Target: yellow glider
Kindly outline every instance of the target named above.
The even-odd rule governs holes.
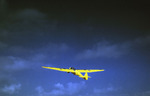
[[[92,77],[88,76],[87,72],[88,73],[97,72],[104,71],[104,69],[99,70],[101,69],[91,69],[89,70],[85,69],[79,70],[81,69],[76,69],[72,67],[71,67],[68,69],[62,68],[48,67],[42,66],[43,68],[50,69],[54,70],[61,71],[69,73],[71,72],[71,73],[80,77],[86,80],[89,80],[87,79]],[[85,75],[84,76],[80,73],[85,73]]]

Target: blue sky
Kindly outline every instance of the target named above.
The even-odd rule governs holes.
[[[103,5],[100,8],[96,3],[92,2],[95,6],[88,2],[85,2],[92,7],[83,6],[77,2],[74,5],[70,2],[65,3],[61,2],[49,3],[47,5],[46,1],[41,2],[39,1],[35,2],[31,0],[31,2],[24,0],[21,2],[17,0],[12,1],[0,0],[1,4],[0,31],[0,95],[3,96],[101,96],[150,96],[150,64],[149,66],[150,58],[150,36],[148,18],[149,14],[145,13],[145,9],[137,10],[127,7],[130,9],[119,9],[119,6],[111,8]],[[60,72],[52,70],[44,69],[40,66],[45,66],[65,68],[74,67],[77,69],[105,69],[105,72],[89,73],[90,79],[86,81],[70,73]],[[75,6],[79,4],[78,8]],[[66,6],[60,6],[64,4]]]

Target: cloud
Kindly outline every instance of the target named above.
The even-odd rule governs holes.
[[[133,95],[134,96],[150,96],[150,91],[146,91],[142,92],[138,92]]]
[[[10,90],[10,93],[13,93],[13,89],[14,91],[16,87],[17,89],[19,85],[20,87],[20,83],[18,86],[14,84],[12,85],[9,84],[11,84],[16,82],[16,80],[15,73],[20,72],[23,70],[24,70],[29,67],[27,65],[26,63],[28,62],[25,60],[17,57],[11,56],[4,56],[2,57],[1,55],[0,59],[1,63],[0,64],[0,88],[2,88],[3,88],[3,89],[3,93],[7,91],[5,90]],[[9,85],[11,86],[6,86],[4,85]],[[4,87],[4,86],[6,87],[4,88],[2,87]]]
[[[61,53],[66,51],[68,47],[64,44],[47,44],[47,46],[43,46],[38,48],[34,50],[29,48],[25,48],[22,46],[13,46],[6,48],[3,49],[5,50],[0,50],[4,52],[4,55],[0,56],[0,62],[1,60],[0,67],[0,87],[1,89],[4,85],[8,85],[16,81],[17,78],[20,78],[24,73],[20,73],[26,71],[28,68],[29,70],[33,69],[37,70],[37,68],[42,68],[39,66],[43,66],[41,64],[47,65],[45,64],[49,64],[52,62],[49,62],[51,59],[58,58]],[[4,47],[6,45],[1,43],[1,46]],[[19,72],[19,76],[17,77],[16,76]],[[7,51],[9,51],[9,54],[7,54]],[[17,53],[19,54],[14,54]]]
[[[64,95],[66,93],[62,90],[52,90],[50,93],[50,94],[55,95]]]
[[[0,22],[0,25],[3,25],[1,26],[0,27],[0,31],[1,31],[0,35],[1,39],[4,38],[9,38],[9,40],[23,39],[28,38],[29,40],[30,36],[34,38],[36,36],[41,36],[42,33],[43,35],[43,31],[50,29],[49,26],[51,23],[47,19],[47,15],[35,9],[25,9],[23,10],[22,10],[15,12],[8,13],[8,16],[5,16],[6,20],[5,18],[3,22]],[[6,40],[4,39],[3,39],[4,41]]]
[[[54,85],[54,89],[49,92],[47,92],[40,86],[36,87],[36,91],[40,94],[37,95],[41,96],[45,96],[58,95],[65,95],[63,96],[68,95],[72,95],[77,93],[81,91],[81,88],[82,90],[85,86],[85,82],[75,83],[70,82],[68,83],[65,85],[64,85],[60,83],[58,83]]]
[[[30,56],[30,58],[33,63],[40,64],[41,62],[46,64],[45,65],[48,63],[46,62],[50,63],[50,60],[57,60],[55,59],[59,60],[57,59],[61,60],[62,59],[62,55],[67,52],[69,48],[68,45],[67,45],[63,43],[57,44],[51,43],[47,43],[49,44],[46,44],[43,46],[34,50]]]
[[[23,9],[25,10],[20,10],[22,11],[18,12],[12,16],[11,17],[12,19],[17,20],[24,20],[22,21],[28,20],[25,22],[29,22],[29,20],[33,21],[37,20],[35,21],[41,20],[47,17],[46,16],[45,14],[38,11],[39,10],[31,9]]]
[[[107,41],[104,41],[100,42],[95,45],[94,46],[92,49],[87,49],[83,51],[84,52],[78,54],[77,57],[79,59],[85,59],[96,58],[100,57],[113,58],[117,58],[125,54],[126,54],[127,50],[125,49],[128,49],[128,45],[127,43],[125,44],[126,43],[122,44],[111,44]]]
[[[77,83],[73,83],[71,82],[67,84],[68,87],[66,89],[67,93],[72,94],[76,93],[82,89],[85,85],[85,82]]]
[[[6,86],[3,88],[2,89],[2,90],[4,93],[13,94],[17,92],[17,91],[21,89],[21,84],[11,84],[13,85]]]
[[[53,24],[55,20],[53,21],[48,20],[47,15],[48,14],[43,13],[38,10],[34,9],[25,9],[23,10],[17,11],[12,13],[8,13],[9,17],[5,17],[8,18],[4,21],[4,25],[3,23],[1,24],[5,26],[0,26],[0,37],[2,40],[3,41],[0,40],[0,47],[2,54],[0,54],[0,56],[12,56],[22,58],[20,59],[28,58],[32,61],[36,60],[40,61],[44,61],[45,59],[43,58],[49,57],[53,59],[55,59],[61,57],[62,52],[66,52],[68,50],[68,46],[64,43],[58,43],[60,44],[53,43],[51,42],[51,38],[56,38],[55,35],[57,36],[58,35],[56,31],[54,32],[53,28]],[[46,38],[47,39],[42,39],[42,38]],[[9,38],[9,40],[6,39]]]
[[[0,41],[0,49],[6,48],[7,46],[8,45]]]
[[[142,38],[137,38],[132,42],[136,44],[134,45],[138,45],[142,46],[140,45],[144,46],[148,44],[150,44],[150,36],[147,36]]]
[[[113,44],[108,41],[102,41],[98,43],[91,47],[93,48],[89,49],[86,49],[80,53],[77,54],[76,58],[80,60],[81,59],[90,59],[103,57],[104,58],[118,58],[124,56],[128,54],[130,54],[130,52],[136,52],[136,50],[142,52],[143,52],[144,47],[147,51],[149,47],[150,49],[150,36],[147,36],[142,38],[137,38],[133,40],[124,42],[123,43],[119,43]]]
[[[27,63],[29,62],[25,60],[18,57],[10,56],[2,56],[4,57],[0,57],[1,64],[0,65],[1,65],[0,68],[1,70],[6,71],[8,72],[21,70],[27,68],[26,62]]]
[[[134,96],[132,93],[132,95],[127,92],[127,93],[122,91],[121,89],[123,88],[118,88],[111,86],[109,86],[105,88],[95,88],[94,87],[93,92],[89,93],[87,93],[84,95],[82,96]]]
[[[39,66],[39,64],[43,63],[47,63],[47,60],[49,63],[49,60],[56,59],[61,59],[62,54],[66,52],[70,48],[64,43],[57,44],[53,43],[50,43],[46,44],[43,46],[36,47],[34,50],[34,48],[30,48],[26,47],[25,49],[24,45],[9,46],[8,44],[4,44],[0,42],[0,48],[4,49],[2,50],[1,50],[3,54],[0,54],[0,62],[1,60],[0,66],[1,64],[0,69],[3,70],[14,71],[21,70],[31,67],[35,66]],[[5,46],[7,45],[8,47]],[[4,48],[5,47],[7,48]]]
[[[150,47],[150,36],[148,36],[141,38],[137,38],[131,42],[131,48],[134,50],[140,51],[143,52],[143,51],[147,51],[147,53]],[[141,50],[141,49],[142,49],[143,50]]]
[[[39,47],[39,51],[38,49],[37,52],[41,52],[47,54],[48,53],[49,54],[53,54],[53,55],[57,53],[64,52],[65,52],[69,49],[68,45],[64,43],[59,43],[61,44],[57,43],[59,44],[51,43],[47,43],[49,44],[44,44],[46,45],[40,48]]]
[[[38,68],[41,69],[40,65],[41,66],[42,66],[41,64],[47,65],[45,64],[51,64],[51,60],[54,59],[59,58],[59,57],[62,53],[67,51],[68,50],[68,46],[66,44],[62,43],[58,44],[50,43],[47,44],[46,42],[45,46],[39,46],[38,48],[34,49],[26,47],[22,46],[24,45],[20,45],[14,46],[16,45],[11,46],[8,44],[2,43],[1,41],[0,45],[0,49],[1,48],[4,50],[0,50],[3,54],[0,54],[0,62],[1,60],[0,67],[0,89],[1,89],[3,88],[3,92],[2,89],[0,92],[0,94],[5,94],[6,92],[6,88],[7,90],[9,89],[11,90],[12,87],[13,86],[7,86],[4,85],[9,85],[16,82],[17,80],[18,82],[18,78],[22,77],[22,74],[26,75],[28,74],[24,73],[26,70],[30,70],[34,71],[38,69]],[[60,92],[60,90],[52,90],[54,91],[49,94],[58,94],[58,92]],[[48,92],[46,92],[42,93],[42,91],[41,90],[41,94],[48,94],[50,93]],[[59,87],[60,87],[58,83],[55,87],[56,89]],[[12,92],[14,91],[10,91],[10,93],[14,93]],[[3,87],[5,86],[5,88],[4,89]],[[12,89],[12,90],[16,90],[14,89]],[[17,78],[16,76],[17,73]],[[38,71],[40,71],[39,69]]]
[[[93,93],[91,94],[85,95],[88,96],[100,96],[98,95],[107,96],[150,96],[150,91],[146,91],[140,92],[139,91],[135,92],[127,92],[126,90],[126,92],[121,89],[123,88],[116,88],[112,86],[105,88],[94,88]]]
[[[54,85],[55,87],[60,89],[64,89],[64,85],[60,83],[58,83]]]
[[[45,91],[44,90],[41,86],[38,86],[38,88],[37,86],[35,90],[40,94]]]
[[[101,89],[96,88],[92,91],[95,93],[106,93],[110,92],[117,91],[117,89],[111,86],[112,87],[109,87]]]

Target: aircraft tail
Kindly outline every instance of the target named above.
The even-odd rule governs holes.
[[[86,80],[88,80],[88,78],[92,78],[90,76],[86,77],[87,76],[79,76],[82,78]]]
[[[84,76],[80,76],[84,79],[87,80],[89,80],[87,79],[92,77],[88,76],[87,71]]]

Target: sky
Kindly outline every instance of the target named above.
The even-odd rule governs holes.
[[[147,5],[141,2],[109,1],[93,2],[95,1],[81,1],[79,2],[74,0],[63,1],[37,0],[0,0],[0,96],[149,96],[150,94],[150,26],[150,14]],[[106,71],[94,73],[87,74],[92,77],[88,81],[78,77],[70,73],[61,72],[42,68],[41,66],[45,66],[63,68],[73,67],[77,69],[103,69]]]

